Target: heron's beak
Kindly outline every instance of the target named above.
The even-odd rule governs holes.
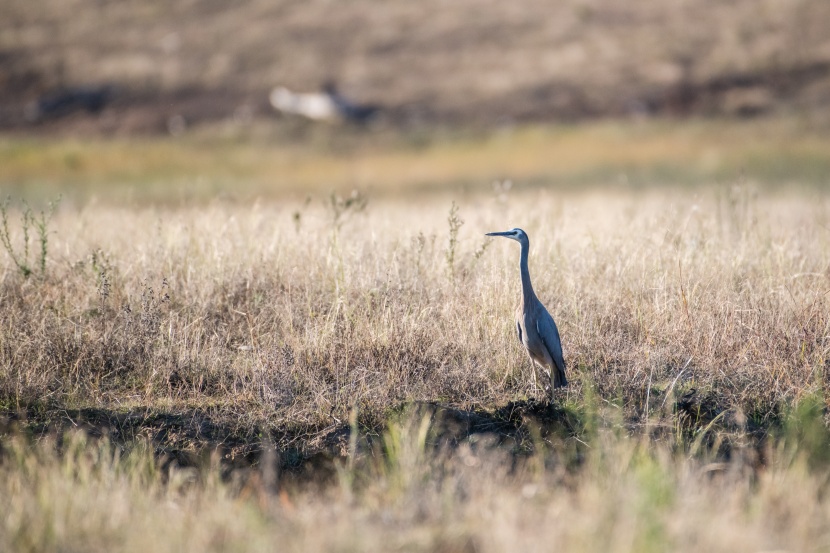
[[[506,236],[510,235],[510,232],[508,231],[504,231],[506,232],[492,232],[484,234],[487,236]]]

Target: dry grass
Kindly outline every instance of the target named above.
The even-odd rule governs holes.
[[[122,208],[111,205],[62,206],[52,221],[46,275],[24,278],[6,256],[0,288],[0,401],[13,426],[62,439],[57,455],[51,438],[32,444],[10,429],[2,432],[0,531],[0,549],[11,551],[205,550],[212,551],[315,550],[499,551],[504,550],[632,551],[683,550],[741,551],[825,549],[830,532],[826,489],[827,435],[823,421],[830,347],[830,204],[820,191],[761,192],[748,184],[686,190],[568,193],[541,189],[456,197],[463,223],[450,256],[449,196],[411,200],[350,197],[329,201],[235,204],[216,202],[200,208]],[[551,411],[526,400],[543,395],[530,386],[529,365],[514,336],[511,314],[518,292],[518,250],[512,242],[486,240],[482,233],[521,225],[531,236],[531,269],[535,287],[558,321],[572,382]],[[443,406],[433,418],[395,416],[403,404],[435,401]],[[61,431],[79,424],[116,442],[91,442]],[[200,452],[204,444],[219,448],[211,458]],[[20,228],[11,226],[15,246],[21,245]]]
[[[470,197],[460,203],[461,226],[453,268],[447,266],[449,200],[355,202],[234,206],[218,204],[198,209],[67,208],[56,215],[46,278],[24,280],[8,262],[3,279],[2,382],[4,402],[11,410],[35,403],[53,407],[122,409],[207,410],[220,420],[244,427],[297,425],[319,429],[346,420],[352,404],[371,422],[404,401],[436,399],[464,407],[490,406],[530,396],[526,362],[513,335],[511,313],[518,294],[517,249],[484,238],[483,232],[521,224],[531,235],[534,284],[558,320],[574,384],[560,399],[579,402],[585,383],[591,382],[605,399],[619,401],[627,416],[637,419],[667,402],[662,394],[695,389],[724,408],[738,407],[761,421],[785,402],[824,389],[828,342],[828,206],[823,196],[808,191],[794,197],[771,193],[760,196],[748,185],[690,192],[556,194],[543,190],[514,195]]]
[[[142,441],[124,449],[77,434],[65,436],[58,455],[51,438],[33,446],[18,438],[4,440],[0,465],[0,489],[6,499],[0,506],[0,547],[9,552],[212,551],[424,551],[447,552],[546,551],[601,551],[605,552],[684,551],[742,552],[827,550],[830,531],[826,464],[816,470],[806,449],[786,442],[767,449],[763,469],[752,471],[741,451],[725,464],[673,455],[666,447],[630,438],[607,428],[594,435],[578,469],[564,470],[562,455],[543,448],[516,463],[488,437],[469,441],[452,451],[431,445],[428,418],[415,417],[391,424],[376,455],[343,458],[335,486],[301,488],[284,485],[271,454],[263,456],[259,468],[223,478],[215,456],[200,469],[161,468]],[[818,436],[826,443],[828,433],[821,422]]]

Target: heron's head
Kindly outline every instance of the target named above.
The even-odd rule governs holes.
[[[518,228],[513,229],[508,231],[500,232],[494,232],[486,233],[487,236],[499,236],[508,238],[514,240],[518,241],[520,243],[528,243],[528,236],[523,230]]]

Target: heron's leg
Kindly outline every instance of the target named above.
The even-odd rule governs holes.
[[[550,371],[545,366],[532,359],[532,376],[533,394],[537,395],[540,388],[544,391],[546,397],[549,401],[552,400],[553,390]],[[537,371],[539,375],[537,378]]]
[[[541,385],[549,402],[552,401],[553,395],[553,381],[550,367],[555,367],[552,360],[549,355],[545,352],[545,363],[539,362],[534,363],[535,367],[541,374]]]
[[[537,394],[540,387],[544,392],[546,397],[550,398],[552,389],[551,386],[550,375],[547,369],[539,363],[534,361],[533,364],[533,373],[534,395]],[[537,378],[537,372],[539,373]]]
[[[546,368],[540,368],[543,375],[543,386],[546,396],[550,402],[553,398],[553,391],[554,389],[550,371]]]
[[[537,364],[533,358],[529,357],[531,364],[531,389],[534,396],[537,394],[538,387],[537,382],[537,374],[536,376],[537,368]]]

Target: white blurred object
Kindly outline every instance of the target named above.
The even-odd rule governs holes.
[[[269,96],[270,103],[274,108],[282,113],[298,115],[317,121],[346,121],[362,125],[371,122],[376,116],[380,110],[379,106],[371,105],[357,104],[339,93],[333,81],[325,83],[321,92],[307,93],[294,93],[284,87],[277,87],[272,90]]]
[[[299,115],[318,121],[328,121],[338,119],[339,113],[336,105],[332,98],[327,93],[293,93],[283,86],[272,89],[269,98],[271,105],[277,110],[283,113]]]

